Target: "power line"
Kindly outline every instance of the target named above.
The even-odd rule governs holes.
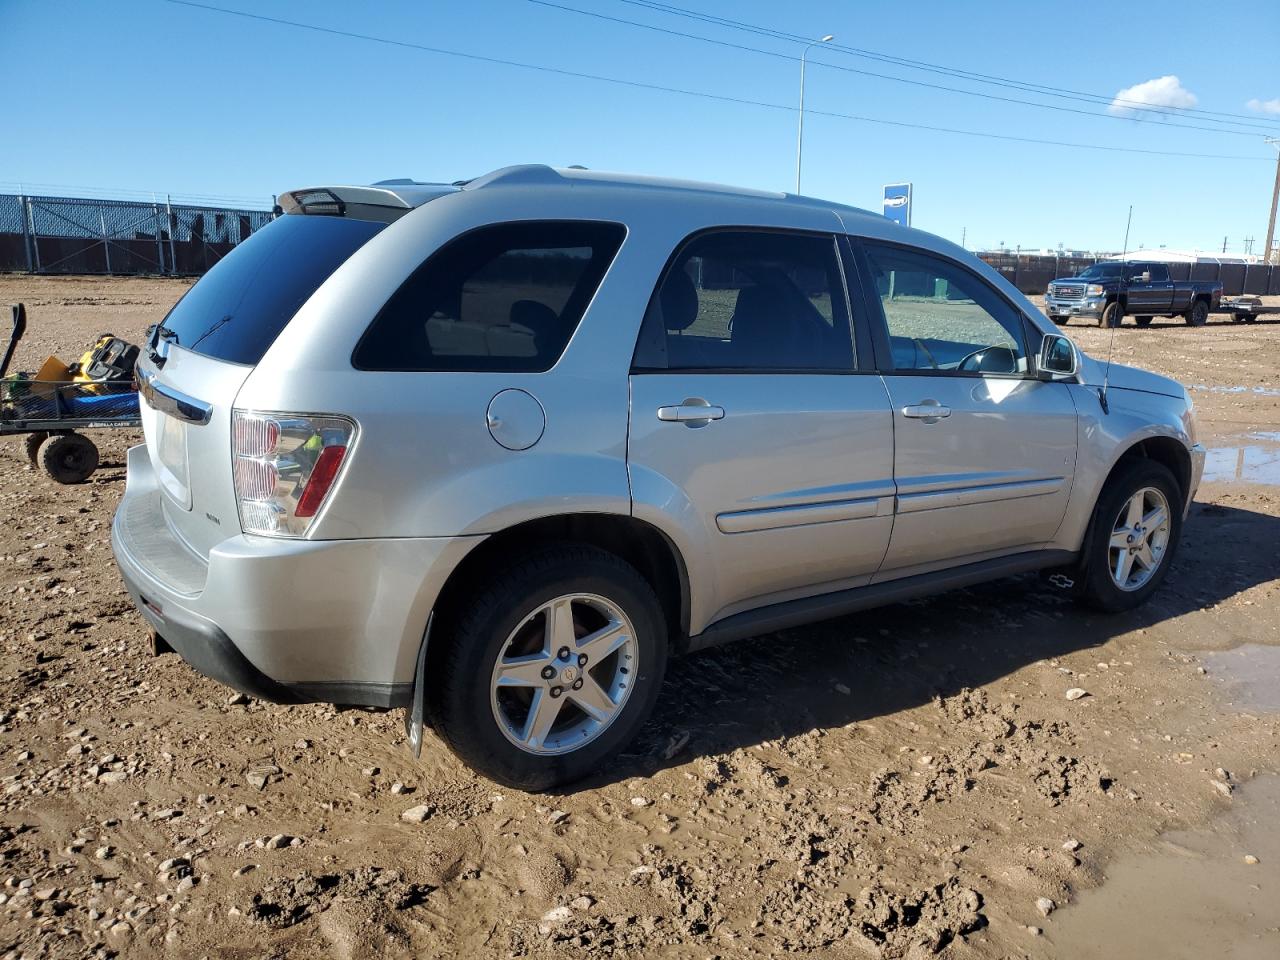
[[[1256,127],[1263,130],[1276,130],[1275,124],[1251,115],[1191,108],[1164,109],[1145,102],[1044,85],[886,54],[863,48],[831,43],[827,47],[850,55],[948,76],[1060,98],[1107,105],[1115,104],[1146,113],[1173,116],[1196,114],[1209,121],[1214,117],[1225,117],[1237,125]],[[636,7],[737,30],[765,37],[806,44],[811,38],[797,34],[691,10],[654,0],[616,0]]]
[[[163,0],[167,3],[345,38],[480,62],[520,68],[576,79],[582,79],[639,89],[669,93],[790,113],[797,112],[795,106],[663,85],[645,81],[631,80],[425,45],[409,41],[377,36],[214,6],[192,0]],[[807,109],[806,114],[859,122],[1005,141],[1108,152],[1184,158],[1250,161],[1258,162],[1260,158],[1253,156],[1166,151],[1042,139],[937,126],[830,111]]]
[[[948,92],[994,101],[1123,122],[1131,122],[1132,118],[1054,104],[1049,104],[916,80],[810,59],[808,64],[847,73],[887,80],[903,84]],[[623,25],[635,27],[663,34],[753,53],[797,63],[800,57],[738,43],[672,29],[557,3],[550,0],[525,0],[532,4]],[[1257,138],[1259,132],[1251,130],[1238,130],[1145,118],[1143,122],[1185,129]],[[1231,121],[1216,120],[1211,122],[1236,125]],[[1160,113],[1161,117],[1177,115]]]

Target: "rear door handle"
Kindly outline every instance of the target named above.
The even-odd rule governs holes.
[[[666,422],[678,422],[693,426],[703,426],[713,420],[722,420],[726,413],[722,407],[712,405],[702,398],[687,398],[680,404],[659,407],[657,413],[658,420]]]
[[[952,414],[951,408],[944,406],[934,399],[927,399],[918,404],[902,407],[902,413],[904,417],[923,420],[927,423],[933,423],[940,419],[948,417]]]

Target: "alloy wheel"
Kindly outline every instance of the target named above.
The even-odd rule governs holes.
[[[1148,486],[1137,490],[1125,503],[1115,521],[1109,543],[1108,558],[1112,578],[1120,589],[1129,592],[1138,590],[1149,582],[1161,565],[1168,547],[1171,528],[1170,508],[1165,495],[1157,488]]]
[[[534,755],[557,755],[577,750],[601,735],[622,712],[636,678],[638,647],[632,623],[620,607],[606,598],[592,594],[568,594],[546,602],[529,614],[511,633],[500,650],[491,678],[491,707],[500,731],[518,748]]]

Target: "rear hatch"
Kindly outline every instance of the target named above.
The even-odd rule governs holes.
[[[143,425],[149,457],[164,492],[163,505],[170,527],[201,555],[240,530],[232,469],[232,409],[238,392],[258,362],[298,310],[341,264],[411,204],[389,207],[343,204],[330,192],[324,191],[311,208],[295,199],[290,210],[231,251],[188,291],[150,335],[147,354],[138,365]]]

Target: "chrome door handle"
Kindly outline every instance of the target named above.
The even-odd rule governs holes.
[[[722,407],[712,405],[702,398],[687,398],[680,404],[659,407],[657,413],[658,420],[666,422],[678,422],[693,426],[703,426],[713,420],[722,420],[726,413]]]
[[[927,399],[916,405],[909,405],[902,408],[902,413],[904,417],[923,420],[927,423],[933,423],[940,419],[948,417],[952,414],[951,408],[944,406],[934,399]]]

